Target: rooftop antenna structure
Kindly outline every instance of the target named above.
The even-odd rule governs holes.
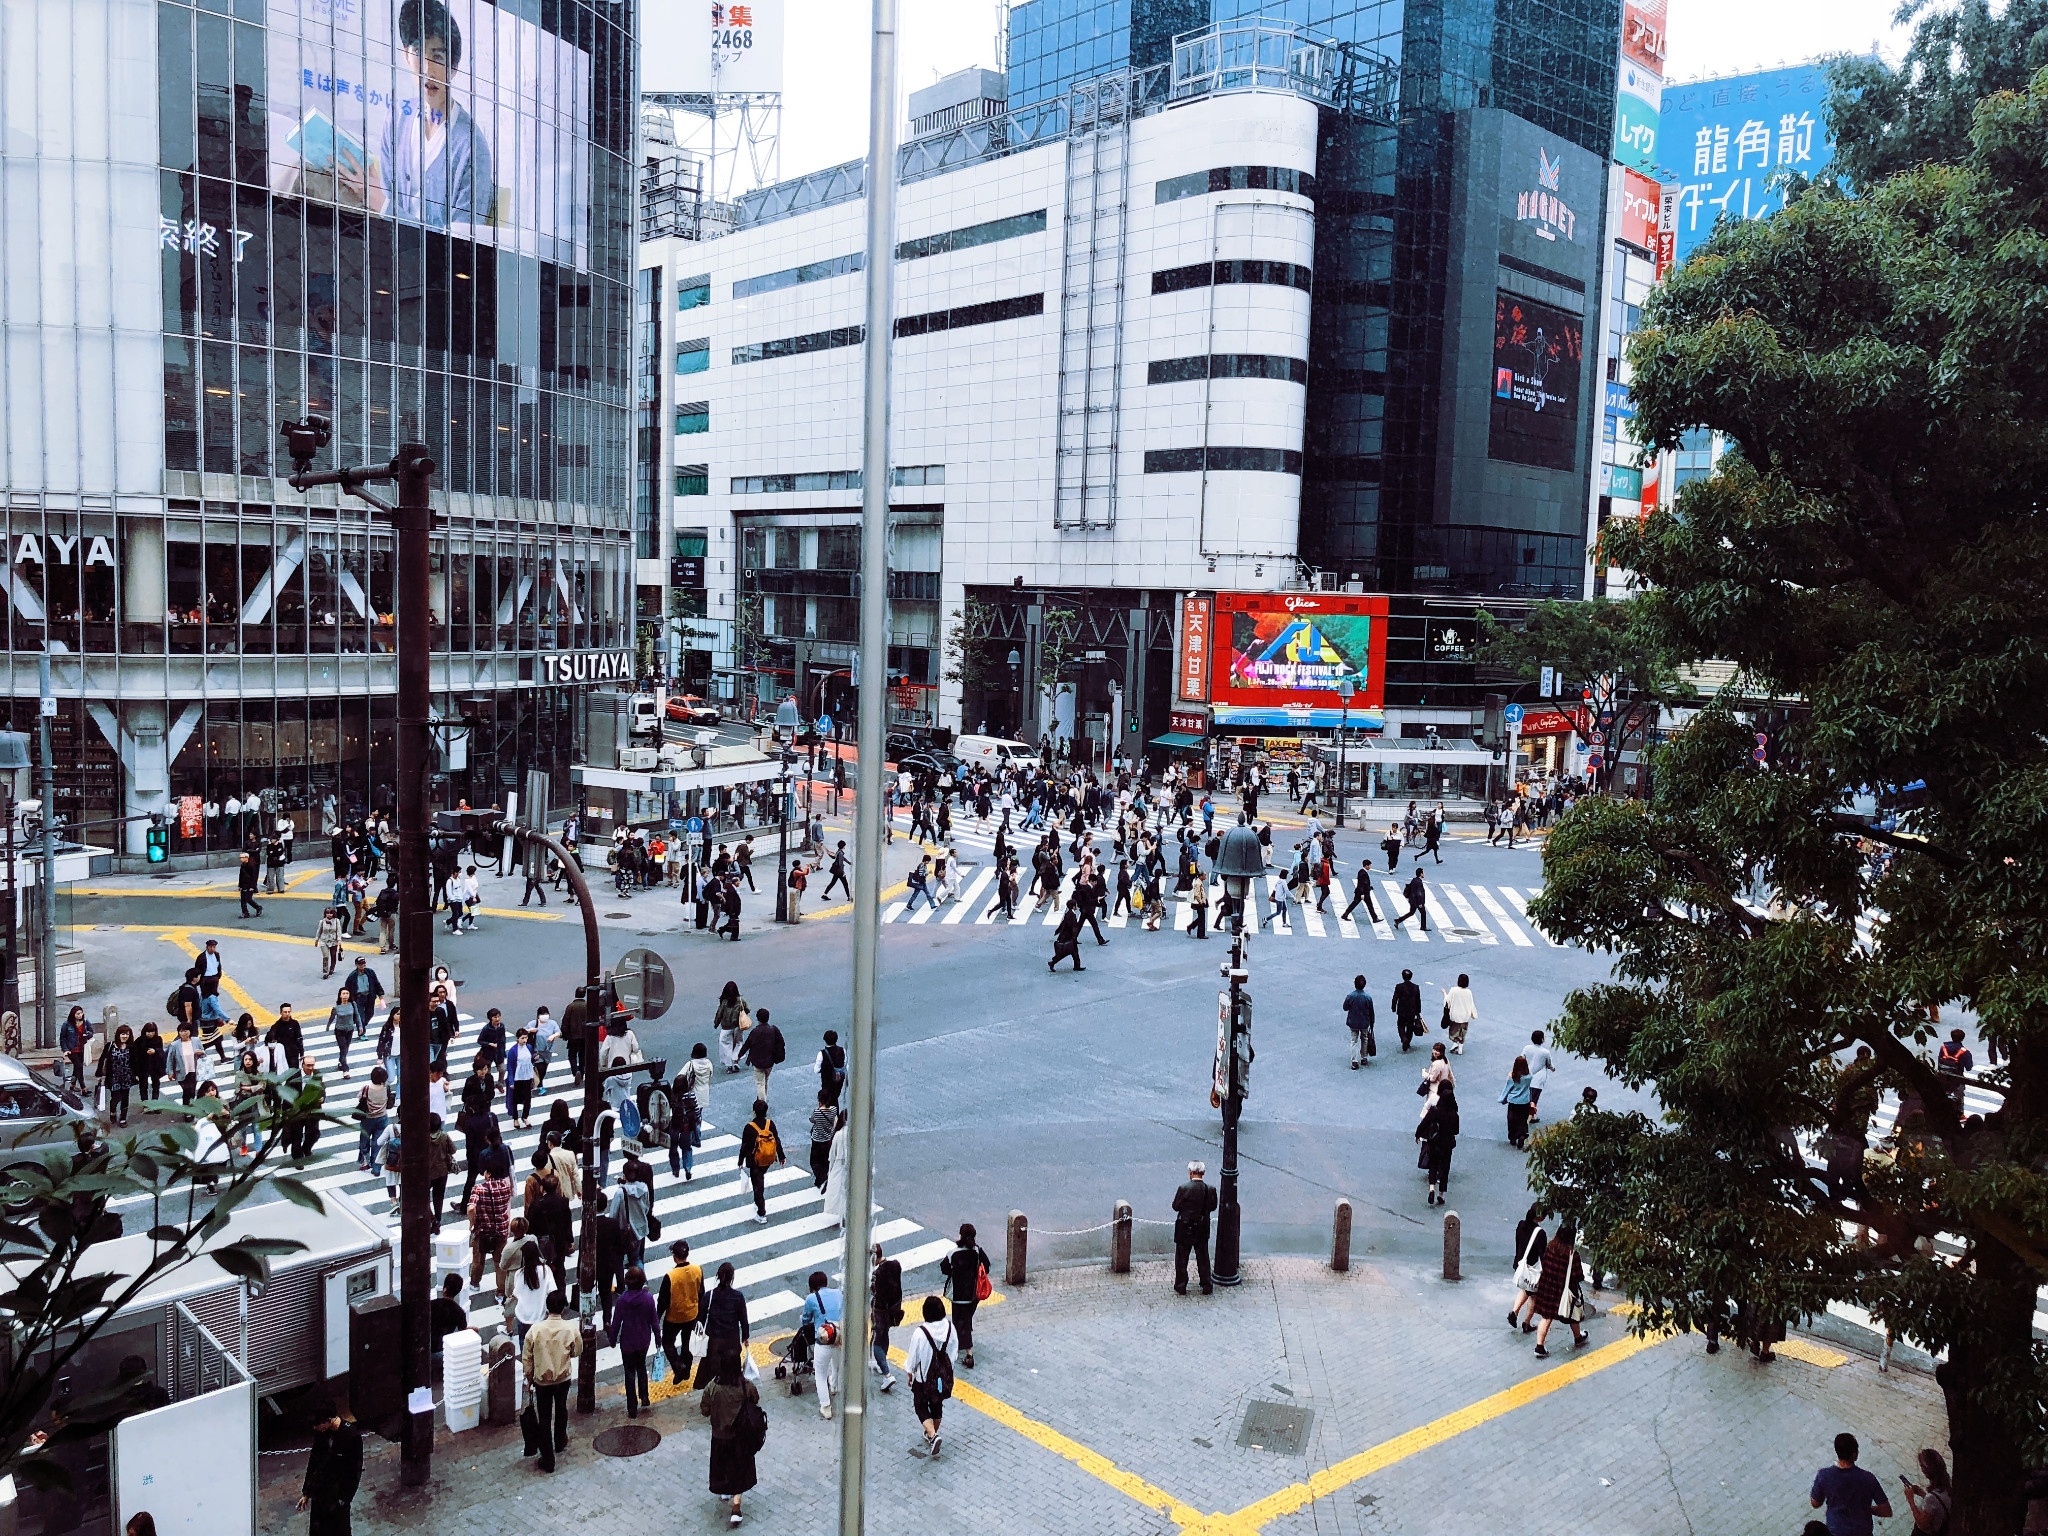
[[[714,205],[729,205],[739,193],[779,180],[784,0],[661,0],[649,0],[642,10],[641,106],[668,113],[677,147],[705,157],[704,197]]]

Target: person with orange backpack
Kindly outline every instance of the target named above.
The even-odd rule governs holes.
[[[951,1314],[960,1345],[959,1364],[965,1368],[973,1368],[973,1320],[978,1304],[993,1295],[989,1256],[976,1242],[976,1229],[972,1223],[962,1223],[959,1229],[956,1249],[939,1261],[939,1268],[950,1284]]]
[[[753,1117],[742,1130],[738,1157],[739,1165],[746,1170],[751,1181],[757,1224],[768,1224],[765,1201],[765,1179],[770,1168],[787,1160],[775,1123],[769,1115],[766,1099],[757,1098],[753,1105]]]

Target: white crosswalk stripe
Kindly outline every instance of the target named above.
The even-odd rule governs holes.
[[[1542,938],[1545,944],[1551,947],[1561,947],[1556,940],[1552,939],[1536,924],[1529,918],[1526,899],[1522,893],[1510,886],[1499,886],[1499,891],[1522,919],[1538,937]],[[1530,895],[1540,894],[1540,889],[1533,888],[1529,891]]]
[[[1464,925],[1476,931],[1482,944],[1497,945],[1498,939],[1481,919],[1476,911],[1454,885],[1440,883],[1437,888],[1457,910]]]
[[[688,1181],[670,1174],[666,1148],[653,1148],[644,1156],[655,1172],[654,1213],[662,1221],[662,1236],[648,1244],[645,1266],[651,1286],[668,1270],[667,1245],[680,1237],[692,1242],[691,1259],[709,1270],[728,1258],[736,1264],[736,1282],[748,1290],[749,1317],[755,1326],[801,1308],[801,1287],[755,1294],[755,1287],[822,1268],[837,1275],[843,1269],[842,1246],[805,1162],[808,1141],[786,1148],[792,1160],[766,1174],[768,1225],[755,1225],[750,1178],[736,1164],[739,1139],[707,1118]],[[380,1170],[358,1169],[359,1137],[351,1126],[326,1126],[305,1179],[318,1193],[343,1192],[372,1216],[390,1221],[395,1239],[397,1211]],[[341,1078],[337,1050],[330,1032],[307,1029],[306,1048],[326,1078],[329,1113],[346,1114],[375,1061],[371,1049],[381,1018],[352,1051],[353,1078]],[[502,1139],[512,1153],[516,1199],[554,1102],[581,1105],[582,1089],[573,1083],[558,1053],[545,1086],[534,1095],[533,1130],[506,1129]],[[915,1240],[924,1232],[914,1220],[878,1218],[874,1233],[910,1275],[934,1263],[954,1246],[944,1239]],[[752,1078],[738,1075],[713,1085],[712,1113],[731,1108],[735,1122],[745,1116],[738,1100],[752,1097]],[[501,1314],[489,1275],[469,1308],[473,1325],[498,1324]],[[467,1218],[443,1209],[441,1237],[468,1243]],[[451,1053],[459,1063],[474,1040],[475,1016],[463,1014],[464,1033]],[[620,1143],[614,1140],[609,1171],[614,1180],[624,1158]],[[617,1351],[606,1349],[598,1356],[601,1370],[617,1366]],[[460,1170],[450,1179],[449,1199],[458,1197],[465,1177]],[[491,1107],[510,1126],[502,1097]],[[811,1079],[799,1070],[796,1099]]]
[[[1474,884],[1471,888],[1472,894],[1495,920],[1514,945],[1520,947],[1533,947],[1532,940],[1510,919],[1502,906],[1483,886]]]

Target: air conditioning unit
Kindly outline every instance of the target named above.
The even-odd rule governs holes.
[[[650,772],[658,765],[659,749],[651,747],[630,747],[621,749],[618,754],[618,767],[627,771]]]

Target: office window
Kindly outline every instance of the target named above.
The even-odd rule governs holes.
[[[1305,360],[1276,356],[1248,354],[1217,354],[1212,356],[1159,360],[1148,363],[1148,384],[1160,384],[1212,378],[1256,378],[1306,384],[1307,364]]]
[[[710,295],[710,277],[706,274],[676,280],[677,311],[692,309],[708,304]]]
[[[807,491],[858,490],[862,488],[862,473],[858,470],[795,473],[731,478],[732,495],[777,494]]]
[[[679,435],[695,434],[708,432],[709,410],[708,401],[679,402],[675,409],[675,432]]]
[[[676,496],[702,496],[708,494],[708,464],[679,464],[675,469],[674,486]]]
[[[1291,263],[1253,259],[1207,262],[1156,271],[1152,274],[1152,291],[1155,295],[1215,285],[1244,284],[1265,284],[1293,287],[1304,292],[1312,291],[1310,268]]]
[[[707,337],[678,343],[676,349],[676,374],[681,375],[707,372],[709,364],[709,342]]]
[[[1005,320],[1043,315],[1045,296],[1042,293],[899,318],[894,327],[898,338],[995,323]]]
[[[1250,189],[1283,191],[1313,200],[1315,179],[1312,174],[1283,167],[1236,166],[1217,168],[1162,180],[1156,183],[1155,202],[1160,204],[1215,192]]]
[[[1209,446],[1206,451],[1201,447],[1147,451],[1144,462],[1144,473],[1166,473],[1202,471],[1261,471],[1300,475],[1303,456],[1299,451],[1248,447]]]
[[[897,260],[913,260],[1045,231],[1047,227],[1047,210],[1040,210],[902,242],[896,249]]]
[[[856,252],[851,254],[810,263],[755,277],[737,280],[733,286],[733,298],[738,299],[862,271],[864,266],[864,253]]]
[[[864,326],[850,326],[769,341],[738,346],[733,349],[732,361],[735,365],[794,356],[815,351],[859,346],[864,339]]]
[[[945,484],[945,466],[941,465],[897,467],[892,473],[893,484],[900,486],[941,486]]]

